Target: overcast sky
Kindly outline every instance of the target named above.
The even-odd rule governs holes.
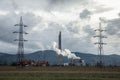
[[[15,26],[13,26],[17,23],[19,23],[20,17],[22,15],[24,24],[28,25],[28,27],[23,29],[30,34],[24,36],[24,38],[28,40],[28,42],[25,42],[25,53],[28,53],[40,50],[52,49],[53,43],[58,41],[58,37],[59,31],[62,31],[62,48],[64,49],[66,48],[71,50],[72,51],[82,52],[96,54],[98,50],[96,45],[93,44],[98,40],[92,37],[97,34],[93,31],[99,27],[99,21],[100,23],[99,17],[102,17],[107,22],[102,24],[103,29],[104,29],[108,30],[102,34],[107,35],[108,38],[103,40],[108,44],[104,46],[104,54],[118,54],[120,55],[120,18],[119,14],[120,12],[120,0],[0,0],[0,52],[5,52],[7,53],[16,54],[17,50],[17,47],[18,43],[13,41],[14,39],[18,38],[18,35],[11,32],[16,31],[17,31],[19,27]]]

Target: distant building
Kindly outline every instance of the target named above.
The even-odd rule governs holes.
[[[70,65],[77,66],[85,66],[85,61],[82,59],[72,59],[72,63],[71,61]]]
[[[17,65],[24,66],[34,66],[35,65],[35,61],[33,60],[24,60],[20,61]]]
[[[64,63],[63,65],[65,66],[69,66],[69,63]]]
[[[41,61],[39,60],[36,65],[39,66],[48,66],[49,65],[47,61]]]

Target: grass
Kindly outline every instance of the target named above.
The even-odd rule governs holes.
[[[103,68],[87,67],[32,67],[18,68],[14,67],[2,66],[4,67],[0,67],[0,80],[120,80],[120,67],[112,68],[111,67]]]

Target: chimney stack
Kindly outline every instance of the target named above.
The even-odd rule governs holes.
[[[61,31],[59,32],[58,41],[58,48],[62,53],[62,48],[61,41],[62,43],[61,38]],[[62,54],[59,54],[58,57],[58,64],[61,65],[62,65]]]

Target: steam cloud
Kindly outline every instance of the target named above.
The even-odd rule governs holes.
[[[65,56],[69,58],[70,60],[70,58],[73,59],[80,59],[82,58],[78,57],[73,53],[70,53],[72,52],[68,49],[65,49],[61,51],[61,50],[57,48],[57,43],[55,42],[53,42],[53,50],[55,50],[59,56],[60,53],[62,56]]]

